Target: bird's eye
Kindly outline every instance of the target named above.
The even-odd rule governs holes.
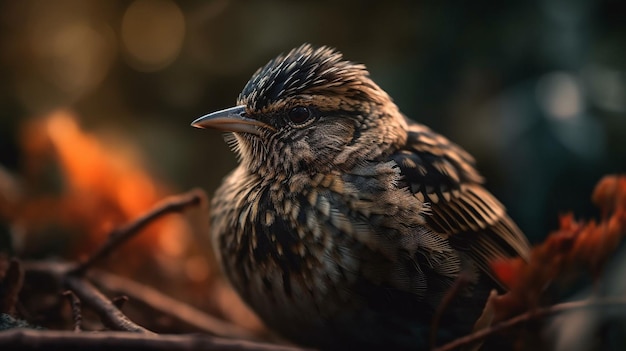
[[[298,106],[300,107],[295,107],[291,109],[288,113],[288,118],[289,116],[290,121],[296,124],[301,124],[305,122],[311,118],[312,114],[310,109],[306,107]]]

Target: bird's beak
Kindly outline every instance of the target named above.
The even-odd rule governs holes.
[[[245,117],[245,105],[240,105],[211,113],[203,116],[195,120],[191,123],[191,126],[204,129],[210,128],[228,132],[239,132],[260,135],[260,128],[273,129],[272,127],[260,121]]]

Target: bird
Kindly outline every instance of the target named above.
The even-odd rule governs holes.
[[[440,319],[435,335],[438,341],[450,340],[470,332],[483,309],[490,290],[503,287],[490,269],[491,260],[528,255],[529,242],[498,200],[485,187],[471,154],[426,126],[406,117],[383,89],[373,81],[365,65],[344,59],[342,53],[331,47],[304,44],[274,58],[254,73],[237,98],[236,106],[202,116],[191,123],[193,127],[223,131],[226,140],[240,162],[216,190],[211,201],[211,241],[217,260],[231,285],[269,328],[296,344],[327,350],[346,348],[412,350],[428,349],[434,316]],[[468,282],[441,311],[437,312],[443,298],[463,275]]]

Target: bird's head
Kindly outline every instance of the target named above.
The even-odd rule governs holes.
[[[378,157],[406,139],[406,122],[389,96],[371,80],[365,66],[343,60],[341,53],[327,47],[314,48],[306,44],[274,59],[258,70],[248,82],[239,96],[235,107],[215,112],[199,118],[192,122],[192,126],[200,128],[211,128],[232,133],[231,144],[240,155],[241,161],[250,171],[267,174],[283,171],[286,175],[302,171],[314,173],[354,167],[358,162]]]

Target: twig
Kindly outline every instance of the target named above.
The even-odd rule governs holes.
[[[109,290],[128,296],[135,302],[140,302],[145,304],[150,308],[162,315],[166,315],[175,320],[175,323],[182,325],[184,328],[226,337],[251,340],[255,338],[253,334],[244,328],[214,317],[203,312],[189,305],[174,299],[150,287],[116,275],[97,270],[90,271],[89,276],[96,284]]]
[[[458,348],[484,339],[492,335],[530,321],[546,317],[559,313],[571,312],[579,309],[594,308],[602,308],[619,306],[620,307],[626,307],[626,297],[607,298],[602,300],[596,299],[591,299],[562,303],[543,308],[532,310],[496,324],[488,328],[482,329],[465,336],[457,339],[433,350],[434,351],[451,351]]]
[[[470,281],[468,274],[462,271],[455,280],[453,285],[449,288],[439,304],[432,319],[429,342],[430,344],[430,349],[435,348],[436,344],[436,340],[440,322],[443,315],[445,311],[453,300],[454,298],[458,296],[462,289],[466,287]]]
[[[86,279],[72,275],[67,275],[64,281],[66,287],[74,292],[82,301],[96,312],[100,317],[105,325],[111,329],[121,331],[126,331],[140,333],[147,333],[152,334],[154,333],[136,324],[126,317],[118,308],[90,283]]]
[[[142,303],[161,314],[168,316],[181,325],[181,328],[227,337],[249,340],[256,339],[254,334],[244,328],[220,319],[216,318],[180,301],[171,298],[150,287],[116,275],[97,270],[90,270],[88,278],[93,280],[96,284],[108,290],[125,295],[133,299],[133,303]],[[103,322],[106,318],[114,320],[112,326],[108,325],[111,329],[120,330],[127,330],[114,325],[124,325],[128,322],[132,323],[121,312],[90,284],[80,277],[72,276],[66,278],[66,274],[74,267],[70,263],[54,262],[31,262],[23,263],[24,268],[27,272],[40,274],[53,277],[57,280],[64,283],[68,289],[73,289],[67,284],[68,280],[74,281],[77,286],[84,286],[83,281],[89,285],[90,289],[73,290],[83,302],[96,310]],[[95,291],[99,293],[95,295],[80,294],[89,291]],[[121,314],[127,322],[116,321]],[[98,301],[99,309],[91,303],[92,300]]]
[[[27,272],[39,274],[46,276],[51,276],[61,283],[65,289],[71,290],[84,304],[88,306],[96,312],[106,326],[113,330],[155,334],[131,321],[117,308],[103,294],[84,278],[79,276],[68,274],[73,267],[68,263],[48,262],[25,262],[24,267]]]
[[[81,303],[77,296],[70,290],[64,291],[63,295],[67,297],[70,304],[73,318],[74,322],[73,331],[76,332],[80,332],[81,330],[82,317],[81,310]]]
[[[232,340],[205,335],[195,334],[176,335],[168,334],[160,335],[119,332],[88,332],[76,333],[65,331],[17,329],[0,332],[0,349],[40,350],[45,349],[78,350],[106,350],[127,351],[144,350],[148,351],[175,350],[185,351],[190,350],[254,351],[304,351],[305,349],[292,346],[285,346],[248,341]]]
[[[190,206],[198,205],[205,198],[204,191],[195,189],[185,194],[169,197],[160,202],[149,211],[131,222],[121,227],[114,229],[110,234],[106,242],[94,253],[85,261],[80,264],[69,273],[76,275],[82,275],[96,263],[106,257],[116,248],[137,234],[143,228],[156,219],[166,214],[174,212],[179,212]]]

